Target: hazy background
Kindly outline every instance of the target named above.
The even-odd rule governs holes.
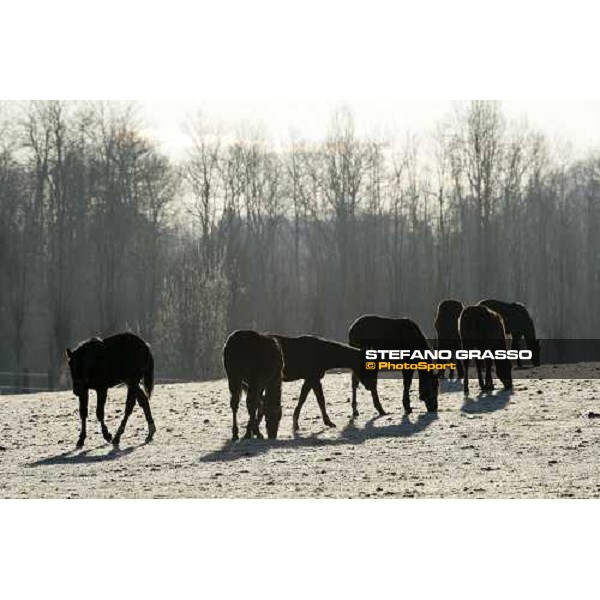
[[[346,341],[349,324],[360,314],[371,312],[414,318],[430,337],[435,309],[441,299],[453,297],[471,304],[487,296],[527,303],[542,337],[599,337],[600,319],[596,301],[600,293],[600,158],[597,147],[600,102],[405,101],[401,102],[249,101],[209,101],[74,102],[64,101],[4,102],[0,111],[0,389],[38,389],[69,386],[63,351],[84,339],[128,329],[139,333],[153,345],[159,378],[188,380],[222,377],[221,349],[227,334],[240,327],[291,334],[312,333]]]
[[[348,107],[353,112],[357,134],[363,135],[377,132],[395,135],[433,130],[437,122],[446,118],[461,101],[441,100],[401,100],[378,101],[304,100],[300,101],[238,100],[225,99],[221,100],[197,101],[189,100],[139,101],[143,112],[147,117],[150,131],[162,145],[166,152],[178,156],[190,145],[190,139],[183,130],[182,122],[202,112],[215,121],[232,126],[244,122],[261,124],[271,139],[286,142],[293,133],[314,140],[322,138],[327,134],[333,112],[343,106]],[[507,118],[526,121],[533,127],[544,131],[549,137],[572,143],[577,150],[582,151],[597,146],[600,135],[600,101],[554,100],[504,100],[501,105]]]

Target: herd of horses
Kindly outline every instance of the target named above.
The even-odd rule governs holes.
[[[357,393],[360,383],[371,393],[373,404],[380,416],[386,414],[377,393],[377,374],[363,372],[361,350],[377,344],[390,344],[406,350],[430,350],[429,343],[419,326],[408,318],[390,318],[366,314],[356,319],[349,328],[347,344],[311,335],[291,337],[248,330],[237,330],[227,338],[223,350],[223,362],[229,385],[233,441],[239,438],[237,415],[242,392],[246,391],[248,418],[244,438],[261,438],[260,425],[264,417],[268,439],[276,439],[282,414],[281,399],[282,382],[302,380],[303,384],[293,415],[293,430],[297,432],[302,407],[311,391],[316,397],[325,426],[335,427],[327,413],[325,398],[321,381],[328,370],[347,369],[352,372],[352,413],[358,417]],[[97,396],[97,416],[104,439],[118,447],[128,420],[137,402],[143,410],[148,426],[147,442],[151,441],[156,431],[149,402],[154,383],[154,361],[149,345],[133,333],[126,332],[103,338],[92,338],[66,352],[75,395],[79,398],[81,429],[77,447],[83,447],[86,437],[89,391],[94,390]],[[531,316],[523,304],[488,299],[468,307],[455,300],[444,300],[438,306],[434,322],[439,350],[506,350],[511,336],[513,349],[524,339],[535,366],[540,365],[540,345]],[[128,386],[124,415],[115,435],[111,436],[104,421],[104,410],[108,389],[121,384]],[[430,413],[438,410],[439,379],[445,374],[419,369],[419,396]],[[481,392],[492,390],[492,360],[475,360]],[[510,360],[495,360],[496,374],[506,389],[512,388],[512,368]],[[409,392],[415,371],[403,370],[403,407],[406,413],[412,412]],[[462,379],[465,396],[469,394],[469,359],[457,363],[457,378]],[[485,365],[485,379],[481,367]]]

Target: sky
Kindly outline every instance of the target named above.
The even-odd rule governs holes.
[[[357,101],[309,100],[296,101],[272,100],[205,100],[139,101],[150,133],[161,143],[164,151],[175,157],[181,155],[190,142],[182,125],[200,111],[210,121],[234,127],[242,123],[260,124],[274,141],[288,140],[292,132],[303,138],[320,139],[327,134],[333,112],[342,106],[349,107],[353,112],[358,133],[374,133],[401,135],[408,133],[419,133],[433,130],[437,122],[453,111],[454,100]],[[552,138],[572,143],[575,149],[585,150],[600,146],[600,101],[559,101],[507,100],[502,102],[503,111],[509,119],[520,119],[525,117],[530,125],[543,131]]]

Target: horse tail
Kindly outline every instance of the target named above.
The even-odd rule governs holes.
[[[147,397],[150,398],[153,390],[154,384],[154,360],[152,355],[150,352],[149,358],[143,377],[143,382],[144,388],[146,392]]]

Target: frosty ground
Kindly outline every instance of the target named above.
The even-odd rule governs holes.
[[[308,397],[301,419],[301,430],[295,437],[291,430],[291,414],[300,390],[300,382],[284,384],[283,400],[284,412],[277,441],[246,440],[230,443],[231,418],[227,380],[156,387],[151,403],[158,429],[154,442],[144,445],[146,427],[142,411],[136,406],[118,451],[103,442],[95,416],[95,396],[91,397],[86,448],[75,450],[79,429],[78,403],[70,392],[0,397],[0,497],[23,498],[91,498],[184,497],[242,498],[504,498],[600,497],[600,419],[593,418],[600,409],[600,379],[539,379],[551,373],[551,365],[529,370],[530,379],[516,379],[513,393],[496,390],[492,395],[479,395],[475,379],[471,381],[471,398],[464,398],[460,384],[443,382],[438,415],[427,414],[414,388],[412,392],[413,414],[405,416],[401,409],[402,381],[381,379],[379,386],[383,406],[390,414],[376,417],[369,394],[362,388],[359,393],[360,417],[351,420],[349,373],[328,374],[323,382],[329,413],[338,428],[324,428],[314,395]],[[106,422],[114,433],[124,407],[125,389],[109,390]],[[246,413],[243,401],[239,413],[241,425],[245,425]],[[590,373],[589,364],[581,369],[582,376]]]

